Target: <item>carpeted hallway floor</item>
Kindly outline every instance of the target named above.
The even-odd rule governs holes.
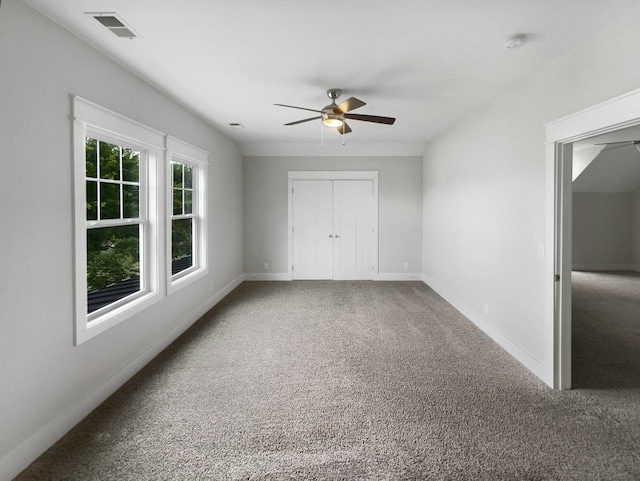
[[[627,271],[619,272],[573,272],[572,277],[573,296],[572,349],[572,384],[574,388],[604,389],[621,388],[640,389],[640,273]]]
[[[17,478],[21,481],[44,480],[335,480],[618,480],[640,480],[640,391],[637,385],[558,392],[548,388],[421,282],[303,282],[245,282],[190,330]]]

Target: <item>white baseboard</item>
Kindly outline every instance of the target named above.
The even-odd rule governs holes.
[[[373,277],[375,281],[422,281],[422,274],[416,273],[379,273]]]
[[[289,273],[247,273],[243,275],[245,281],[290,281],[293,279]]]
[[[185,331],[240,284],[244,281],[244,276],[239,276],[190,312],[178,322],[176,326],[134,359],[105,383],[57,417],[53,419],[17,447],[0,459],[0,480],[11,480],[87,416],[174,341]]]
[[[473,323],[512,356],[542,380],[548,384],[547,379],[548,368],[544,364],[490,323],[478,313],[463,302],[457,299],[451,292],[424,274],[423,281],[457,310]]]
[[[572,270],[581,271],[635,271],[640,272],[640,265],[636,264],[608,264],[577,264],[572,267]]]
[[[422,274],[416,273],[381,273],[374,275],[373,280],[378,281],[422,281]],[[244,276],[244,280],[249,281],[291,281],[292,277],[289,273],[272,273],[268,274],[264,273],[246,273]]]

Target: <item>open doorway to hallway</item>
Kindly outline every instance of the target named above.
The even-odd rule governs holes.
[[[572,388],[640,388],[640,127],[635,126],[588,138],[574,143],[572,169],[572,216],[571,335],[572,364],[571,366]]]

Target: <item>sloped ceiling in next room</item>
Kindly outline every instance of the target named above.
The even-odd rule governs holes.
[[[574,144],[574,159],[579,159],[574,164],[574,174],[573,191],[587,193],[632,193],[640,188],[640,150],[633,144],[620,144],[616,142],[640,141],[640,126],[635,126],[590,138]],[[580,165],[580,158],[585,156],[585,161]]]

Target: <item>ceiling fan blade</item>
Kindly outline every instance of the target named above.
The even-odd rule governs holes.
[[[341,112],[345,113],[356,109],[366,105],[366,103],[354,97],[350,97],[350,98],[341,103],[338,107],[341,111]]]
[[[339,127],[335,128],[335,131],[339,134],[347,134],[352,132],[352,131],[348,124],[345,122],[342,127]]]
[[[314,117],[301,120],[288,123],[284,124],[286,126],[294,125],[310,121],[320,119],[323,117],[321,116],[316,116],[318,117]]]
[[[282,104],[275,104],[273,105],[285,107],[298,109],[310,111],[320,113],[322,112],[320,110],[312,109],[301,107],[288,105]]]
[[[630,140],[628,141],[624,141],[608,142],[596,143],[592,145],[605,145],[624,144],[639,144],[640,142],[640,140]]]
[[[396,118],[378,116],[344,113],[344,117],[348,119],[364,121],[385,124],[391,125],[395,123]]]
[[[613,150],[619,148],[634,145],[640,151],[639,145],[640,147],[640,141],[634,140],[636,141],[621,141],[613,142],[597,143],[592,145],[604,145],[603,151]]]

